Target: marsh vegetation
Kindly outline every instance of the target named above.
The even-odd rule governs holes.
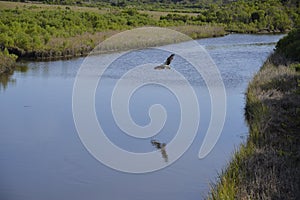
[[[249,127],[250,131],[248,139],[235,154],[227,169],[223,173],[220,177],[219,183],[214,187],[209,199],[300,199],[299,189],[300,185],[300,151],[299,153],[300,139],[299,133],[300,127],[300,61],[299,57],[300,53],[299,45],[300,37],[300,29],[292,31],[287,37],[280,40],[277,45],[275,53],[271,55],[249,85],[246,95],[247,100],[245,110],[245,114]]]

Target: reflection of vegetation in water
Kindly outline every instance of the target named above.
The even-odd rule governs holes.
[[[5,90],[8,86],[9,85],[15,85],[16,83],[16,79],[14,78],[12,78],[12,76],[14,73],[15,70],[16,71],[23,73],[26,73],[28,71],[28,67],[26,66],[16,66],[14,72],[13,70],[6,73],[0,74],[0,90]]]
[[[5,90],[7,88],[8,84],[15,84],[16,80],[11,77],[13,74],[13,72],[8,73],[2,74],[0,76],[0,90],[3,90],[1,89]]]
[[[26,73],[28,70],[28,66],[20,65],[18,65],[15,67],[15,71],[23,73]]]
[[[168,156],[166,150],[166,144],[164,143],[162,143],[157,140],[151,140],[151,144],[157,149],[161,151],[162,156],[165,162],[168,162]]]

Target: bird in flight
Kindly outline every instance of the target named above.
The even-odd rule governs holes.
[[[153,68],[157,70],[166,69],[170,69],[170,67],[171,69],[170,64],[173,59],[175,55],[176,54],[171,54],[163,64],[155,67]]]

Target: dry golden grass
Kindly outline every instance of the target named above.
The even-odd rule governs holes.
[[[145,48],[163,45],[181,42],[192,39],[186,35],[174,30],[165,28],[153,27],[143,27],[141,28],[134,29],[127,31],[121,32],[112,36],[106,40],[97,47],[93,53],[102,53],[119,51],[123,51],[132,49]]]
[[[219,25],[214,25],[209,24],[205,25],[201,25],[203,26],[195,25],[189,25],[173,27],[168,27],[176,31],[178,31],[191,37],[194,39],[210,37],[216,37],[223,36],[227,33],[226,32],[223,26]]]
[[[70,8],[71,10],[83,12],[87,12],[104,13],[110,12],[110,9],[107,8],[99,9],[96,7],[89,7],[70,5],[52,5],[40,3],[28,2],[27,3],[23,2],[14,2],[4,1],[0,1],[0,10],[3,9],[7,9],[24,8],[28,8],[32,10],[33,11],[39,11],[47,9],[51,10],[62,9],[66,9],[66,7]]]

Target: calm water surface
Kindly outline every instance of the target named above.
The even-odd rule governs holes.
[[[109,168],[97,161],[85,148],[79,138],[74,124],[72,112],[72,90],[76,74],[84,58],[65,61],[27,63],[29,69],[25,72],[16,72],[7,80],[2,78],[0,84],[0,200],[22,200],[26,199],[35,200],[80,200],[84,199],[95,200],[133,200],[148,199],[181,200],[185,199],[198,200],[206,196],[212,183],[231,158],[232,153],[245,138],[248,130],[243,118],[243,110],[245,102],[244,95],[248,83],[267,57],[273,50],[276,43],[283,35],[241,35],[237,34],[218,38],[203,39],[198,41],[207,50],[219,69],[225,85],[227,96],[227,113],[224,129],[218,142],[210,154],[203,159],[198,159],[198,153],[208,126],[210,117],[210,98],[205,84],[198,75],[194,77],[193,70],[186,66],[184,61],[179,56],[174,58],[173,67],[185,74],[196,92],[200,104],[201,118],[196,138],[187,152],[178,160],[166,168],[155,172],[144,174],[132,174],[120,172]],[[119,76],[128,70],[127,66],[134,65],[144,58],[146,62],[162,62],[168,54],[164,54],[152,49],[134,51],[127,55],[123,68],[107,71],[103,78],[103,83],[98,86],[96,94],[96,114],[109,139],[119,146],[127,150],[135,152],[147,152],[156,150],[149,139],[136,139],[122,133],[115,123],[110,110],[110,102],[109,95]],[[149,124],[148,110],[151,105],[158,103],[162,104],[166,109],[168,116],[165,126],[154,139],[167,143],[174,137],[180,121],[180,111],[175,96],[165,88],[154,85],[148,85],[137,90],[133,95],[129,105],[131,115],[137,124],[144,125]],[[161,162],[165,162],[169,151],[166,145],[166,152],[162,155]]]

